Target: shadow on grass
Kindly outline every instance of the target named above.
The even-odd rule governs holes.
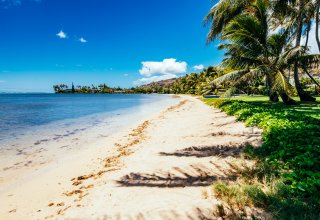
[[[165,156],[189,157],[198,157],[196,158],[209,157],[215,156],[219,157],[224,158],[231,156],[236,158],[240,158],[240,154],[244,147],[244,145],[232,145],[228,146],[222,145],[215,145],[211,146],[201,146],[197,147],[197,146],[187,148],[170,153],[162,152],[160,152],[160,155]]]
[[[214,182],[219,180],[234,181],[239,176],[231,170],[223,170],[223,174],[229,174],[227,175],[220,175],[215,172],[211,169],[204,166],[192,165],[186,169],[184,169],[177,167],[173,168],[173,172],[159,172],[150,174],[142,173],[131,173],[122,177],[119,181],[117,181],[120,185],[129,187],[135,186],[158,187],[162,188],[169,187],[190,187],[209,186]],[[222,168],[217,165],[215,167],[222,170]]]
[[[260,148],[252,149],[246,149],[248,156],[257,160],[254,169],[242,170],[241,179],[246,184],[231,184],[225,183],[218,185],[218,191],[216,195],[224,195],[221,199],[226,201],[230,205],[237,205],[237,201],[244,201],[244,199],[238,199],[241,192],[244,198],[256,206],[260,206],[272,213],[275,219],[320,219],[319,180],[319,167],[320,122],[319,118],[320,114],[320,103],[298,103],[299,105],[290,107],[280,103],[273,103],[261,101],[245,102],[230,102],[229,100],[224,102],[217,102],[215,106],[219,106],[230,115],[236,115],[238,119],[244,121],[253,127],[257,125],[264,129],[263,136],[263,143]],[[262,184],[264,187],[262,191]]]

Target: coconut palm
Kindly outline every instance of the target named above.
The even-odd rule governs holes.
[[[300,47],[301,43],[302,33],[303,35],[303,29],[306,29],[307,36],[310,30],[311,22],[315,17],[317,13],[316,14],[316,9],[315,5],[317,0],[272,0],[273,8],[273,14],[276,19],[277,17],[282,26],[286,20],[284,27],[295,35],[295,46],[296,48]],[[294,64],[294,77],[295,85],[296,89],[301,101],[315,101],[315,98],[308,93],[304,91],[300,83],[299,74],[299,64],[297,59]]]
[[[238,15],[243,13],[250,4],[254,2],[254,0],[221,0],[215,5],[211,8],[207,16],[205,17],[204,22],[205,25],[211,25],[210,27],[210,31],[207,38],[207,42],[209,43],[220,37],[220,35],[222,31],[230,21],[232,21],[234,17],[238,16]]]
[[[242,0],[238,1],[232,0],[222,0],[213,7],[205,18],[205,24],[211,24],[210,30],[207,41],[210,42],[218,38],[223,39],[223,32],[233,21],[236,17],[246,14],[251,13],[252,5],[258,4],[258,2],[268,5],[266,15],[272,14],[272,17],[265,21],[267,24],[273,22],[273,26],[269,26],[267,32],[271,29],[276,29],[280,27],[285,28],[286,32],[295,36],[295,53],[289,53],[299,56],[303,55],[303,48],[300,47],[302,32],[305,28],[307,36],[308,36],[310,30],[311,22],[320,13],[314,13],[320,11],[315,9],[317,4],[320,0],[264,0],[266,1]],[[294,72],[295,86],[299,96],[302,101],[314,101],[314,98],[303,90],[299,80],[299,63],[298,59],[295,59],[294,68]],[[270,78],[266,76],[268,84],[270,88]],[[257,39],[251,39],[254,41]],[[233,55],[237,57],[237,54]]]
[[[315,18],[316,32],[315,30],[316,39],[319,51],[320,53],[320,46],[319,31],[319,24],[320,26],[319,20],[320,14],[319,16],[320,11],[319,13],[320,9],[320,0],[317,0],[316,3],[316,13]]]
[[[269,90],[269,96],[271,101],[276,101],[278,93],[286,104],[293,104],[294,102],[289,96],[293,89],[286,77],[286,71],[293,62],[300,64],[298,58],[303,56],[304,47],[290,47],[290,33],[284,30],[269,36],[269,3],[265,0],[258,0],[247,7],[246,12],[237,16],[226,25],[221,34],[221,38],[229,43],[220,44],[219,48],[226,50],[225,55],[228,57],[220,64],[224,67],[232,68],[236,70],[215,80],[214,83],[220,83],[226,81],[233,81],[231,88],[227,91],[226,96],[235,91],[238,87],[239,88],[251,78],[265,77]]]

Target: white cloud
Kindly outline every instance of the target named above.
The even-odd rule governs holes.
[[[7,81],[1,80],[0,79],[0,83],[5,83]]]
[[[309,39],[308,44],[310,51],[310,53],[320,53],[318,47],[316,40],[315,32],[316,26],[316,25],[314,22],[313,24],[310,31],[309,35]],[[302,41],[301,45],[305,45],[306,40],[306,36],[304,36],[302,40]]]
[[[167,75],[162,75],[149,77],[145,77],[137,80],[133,82],[133,85],[137,86],[142,85],[148,84],[150,83],[159,81],[169,79],[177,78],[178,76],[174,74],[165,74]]]
[[[134,85],[141,85],[159,81],[178,77],[177,75],[179,74],[186,73],[187,69],[187,63],[183,61],[181,62],[177,62],[177,60],[173,58],[169,58],[159,62],[155,61],[146,61],[142,62],[142,67],[139,71],[139,73],[144,77],[133,82]]]
[[[87,40],[82,37],[78,40],[82,43],[87,43]]]
[[[67,34],[65,33],[61,30],[58,34],[55,35],[61,39],[63,39],[67,38]]]
[[[185,73],[187,70],[187,63],[185,62],[177,62],[175,58],[172,58],[168,59],[164,59],[164,60],[160,62],[148,61],[142,62],[142,67],[139,71],[141,75],[148,77],[150,77],[157,74],[159,75],[176,74]]]
[[[128,74],[123,74],[124,77],[128,77],[130,75]]]
[[[201,65],[196,65],[192,68],[195,70],[203,70],[204,69],[204,65],[200,64]]]

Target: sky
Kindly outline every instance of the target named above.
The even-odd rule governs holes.
[[[203,18],[217,1],[207,0],[86,0],[0,0],[0,92],[53,92],[52,85],[58,84],[93,85],[104,83],[110,86],[119,86],[127,88],[163,79],[173,78],[192,72],[198,72],[210,65],[217,65],[223,58],[223,52],[217,50],[217,42],[210,45],[206,45],[206,36],[209,28],[203,26]]]

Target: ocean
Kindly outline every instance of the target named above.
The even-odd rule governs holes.
[[[0,94],[0,148],[18,145],[14,142],[21,142],[18,140],[30,140],[36,143],[42,140],[48,140],[53,136],[69,136],[74,134],[79,131],[83,131],[91,127],[103,124],[105,129],[105,133],[113,131],[118,127],[124,126],[127,124],[136,122],[146,116],[152,114],[154,110],[163,107],[173,104],[176,101],[169,95],[108,94]]]

